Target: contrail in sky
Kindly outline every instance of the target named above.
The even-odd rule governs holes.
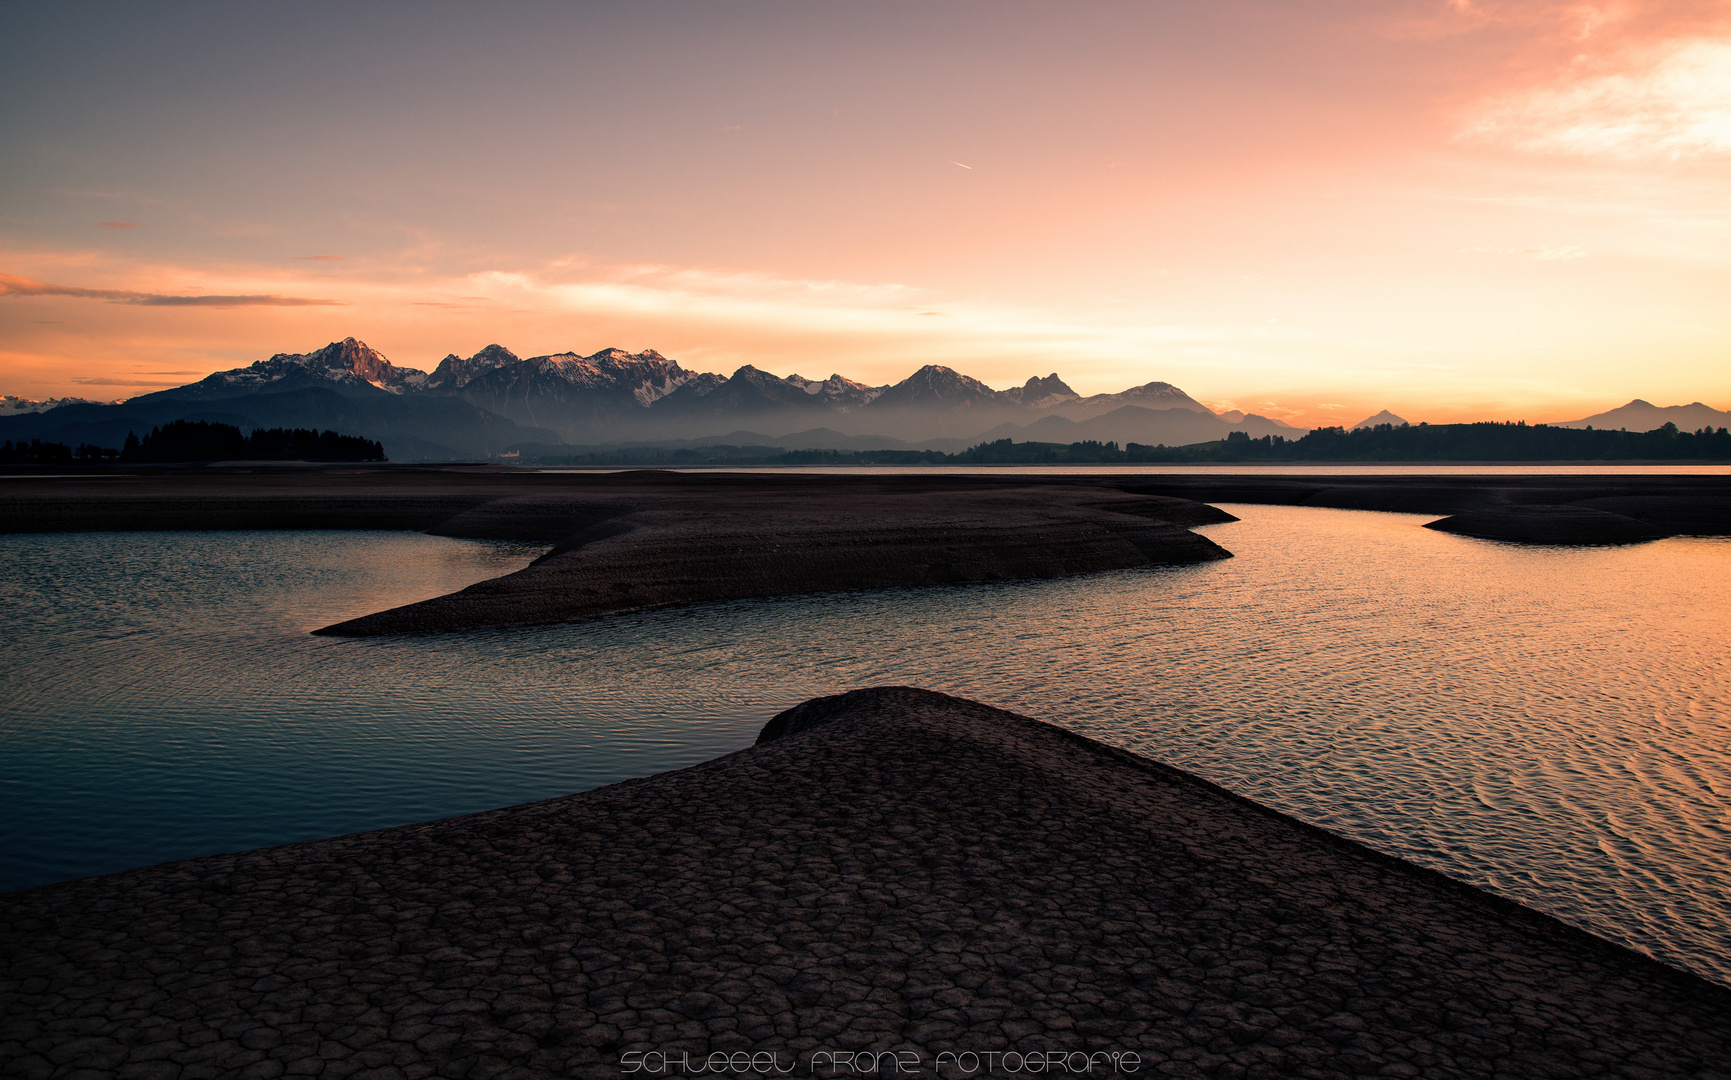
[[[952,160],[952,164],[955,164],[965,169],[972,171],[973,167],[965,165],[965,164]]]

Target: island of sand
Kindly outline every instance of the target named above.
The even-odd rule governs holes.
[[[0,1073],[10,1077],[594,1077],[694,1075],[721,1060],[723,1074],[850,1075],[1023,1075],[1036,1054],[1045,1074],[1166,1076],[1725,1077],[1731,1057],[1731,993],[1535,913],[1298,823],[1180,772],[1036,721],[928,691],[881,687],[806,703],[772,720],[755,746],[703,765],[552,800],[414,826],[164,865],[0,896]]]
[[[1256,503],[1448,515],[1425,527],[1483,539],[1542,545],[1605,545],[1637,543],[1678,535],[1731,536],[1731,476],[1681,470],[1673,473],[1548,474],[1336,475],[1196,475],[1145,477],[1124,485],[1127,491],[1209,501]]]
[[[689,603],[852,590],[1044,578],[1227,558],[1231,553],[1192,527],[1235,520],[1208,502],[1272,503],[1451,515],[1431,526],[1489,539],[1539,543],[1629,543],[1680,534],[1731,534],[1731,477],[1714,475],[1332,476],[1071,474],[917,475],[754,473],[556,473],[494,467],[422,466],[227,467],[91,469],[75,475],[0,475],[0,531],[163,529],[416,529],[454,537],[539,541],[553,548],[525,569],[440,598],[356,617],[317,632],[344,637],[543,624]]]
[[[634,473],[562,474],[510,470],[388,468],[152,471],[0,484],[9,530],[160,528],[414,528],[452,537],[541,541],[555,546],[527,568],[444,597],[358,617],[317,632],[337,636],[370,636],[542,624],[688,603],[852,590],[1046,578],[1155,565],[1180,565],[1227,558],[1230,553],[1189,527],[1236,520],[1228,513],[1189,500],[1131,493],[1087,479],[1012,477]]]

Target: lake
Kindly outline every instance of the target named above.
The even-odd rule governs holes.
[[[1062,580],[724,603],[551,627],[392,639],[313,638],[306,632],[330,622],[450,590],[521,566],[543,549],[378,531],[0,535],[0,800],[0,890],[175,859],[371,829],[543,798],[693,763],[746,746],[772,713],[813,695],[880,683],[907,683],[974,697],[1170,762],[1307,821],[1502,894],[1716,980],[1731,985],[1731,539],[1678,538],[1621,548],[1545,549],[1483,542],[1419,528],[1430,517],[1289,507],[1226,506],[1244,520],[1203,530],[1238,557],[1223,562]]]

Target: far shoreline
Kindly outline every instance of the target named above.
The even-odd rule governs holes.
[[[1593,545],[1638,542],[1675,535],[1731,536],[1731,466],[1707,472],[1620,466],[1533,468],[1344,466],[1330,472],[1221,466],[1208,471],[1085,466],[899,467],[558,471],[512,466],[369,464],[275,467],[250,463],[202,466],[94,466],[91,473],[0,476],[0,532],[272,529],[406,529],[459,538],[534,541],[554,546],[526,568],[451,594],[365,615],[315,631],[321,634],[365,637],[540,625],[686,604],[851,590],[1051,578],[1151,565],[1181,565],[1232,557],[1228,547],[1190,528],[1235,519],[1215,504],[1266,504],[1435,515],[1434,527],[1496,542]],[[1566,528],[1555,510],[1531,512],[1532,507],[1572,507]]]

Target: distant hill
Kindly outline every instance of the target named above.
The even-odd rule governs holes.
[[[1356,430],[1362,428],[1371,428],[1383,424],[1388,424],[1398,427],[1409,422],[1385,409],[1378,413],[1361,421],[1357,424],[1353,425],[1351,430]]]
[[[1578,420],[1554,423],[1550,426],[1571,428],[1622,429],[1639,432],[1649,431],[1673,422],[1682,432],[1731,426],[1731,411],[1717,410],[1699,402],[1687,405],[1659,407],[1639,398],[1621,407]]]
[[[1170,383],[1152,382],[1113,394],[1079,395],[1055,372],[1002,391],[944,365],[926,365],[896,384],[870,386],[834,373],[822,381],[795,375],[782,378],[747,364],[728,375],[692,371],[650,349],[637,354],[610,348],[585,356],[570,352],[523,358],[495,343],[466,358],[448,353],[431,373],[396,365],[365,343],[349,337],[309,352],[280,354],[188,384],[112,404],[75,402],[0,415],[0,439],[117,446],[126,436],[179,420],[264,428],[309,428],[361,432],[382,442],[391,460],[474,459],[509,453],[513,446],[691,445],[693,441],[753,432],[753,445],[785,445],[800,449],[958,449],[983,439],[1134,442],[1172,446],[1222,438],[1230,433],[1300,435],[1302,430],[1255,415],[1219,416]]]
[[[1337,427],[1319,428],[1294,441],[1281,438],[1256,439],[1235,433],[1218,442],[1151,453],[1141,450],[1139,459],[1232,462],[1266,461],[1458,462],[1731,461],[1731,434],[1724,430],[1698,435],[1669,424],[1644,432],[1603,429],[1589,430],[1519,423],[1482,422],[1450,425],[1378,425],[1350,430]]]
[[[161,463],[246,460],[344,462],[379,461],[386,459],[381,445],[374,441],[329,430],[322,432],[305,429],[259,429],[248,434],[229,424],[176,421],[133,438],[129,436],[119,454],[120,462]]]
[[[975,463],[1104,463],[1405,462],[1731,461],[1731,433],[1722,428],[1706,434],[1683,432],[1671,425],[1641,433],[1611,429],[1589,430],[1509,423],[1476,423],[1453,425],[1376,425],[1349,430],[1338,427],[1315,429],[1297,440],[1274,436],[1254,439],[1237,431],[1220,440],[1175,448],[1093,441],[1069,443],[1000,440],[981,444],[944,460]]]
[[[609,466],[676,466],[932,464],[997,465],[1042,464],[1429,462],[1731,462],[1731,432],[1688,433],[1667,425],[1644,434],[1612,429],[1590,430],[1495,422],[1454,425],[1377,425],[1350,430],[1340,427],[1316,429],[1295,440],[1276,435],[1254,438],[1235,430],[1224,438],[1177,447],[1095,440],[1072,441],[994,439],[952,451],[937,447],[871,446],[864,440],[840,448],[828,437],[818,446],[801,449],[749,432],[673,445],[571,447],[523,446],[521,460],[527,463]]]
[[[29,415],[0,418],[0,440],[26,442],[33,438],[71,445],[121,446],[129,433],[141,434],[178,420],[229,424],[245,430],[280,428],[311,428],[359,433],[383,443],[385,453],[394,461],[479,459],[503,452],[510,444],[528,441],[558,442],[553,432],[523,427],[452,397],[413,397],[403,399],[369,386],[367,394],[347,394],[325,387],[305,386],[288,391],[203,399],[154,394],[111,405],[77,404]]]
[[[90,399],[71,397],[39,399],[27,399],[12,395],[0,396],[0,416],[11,416],[38,413],[66,405],[77,404],[100,404]]]

